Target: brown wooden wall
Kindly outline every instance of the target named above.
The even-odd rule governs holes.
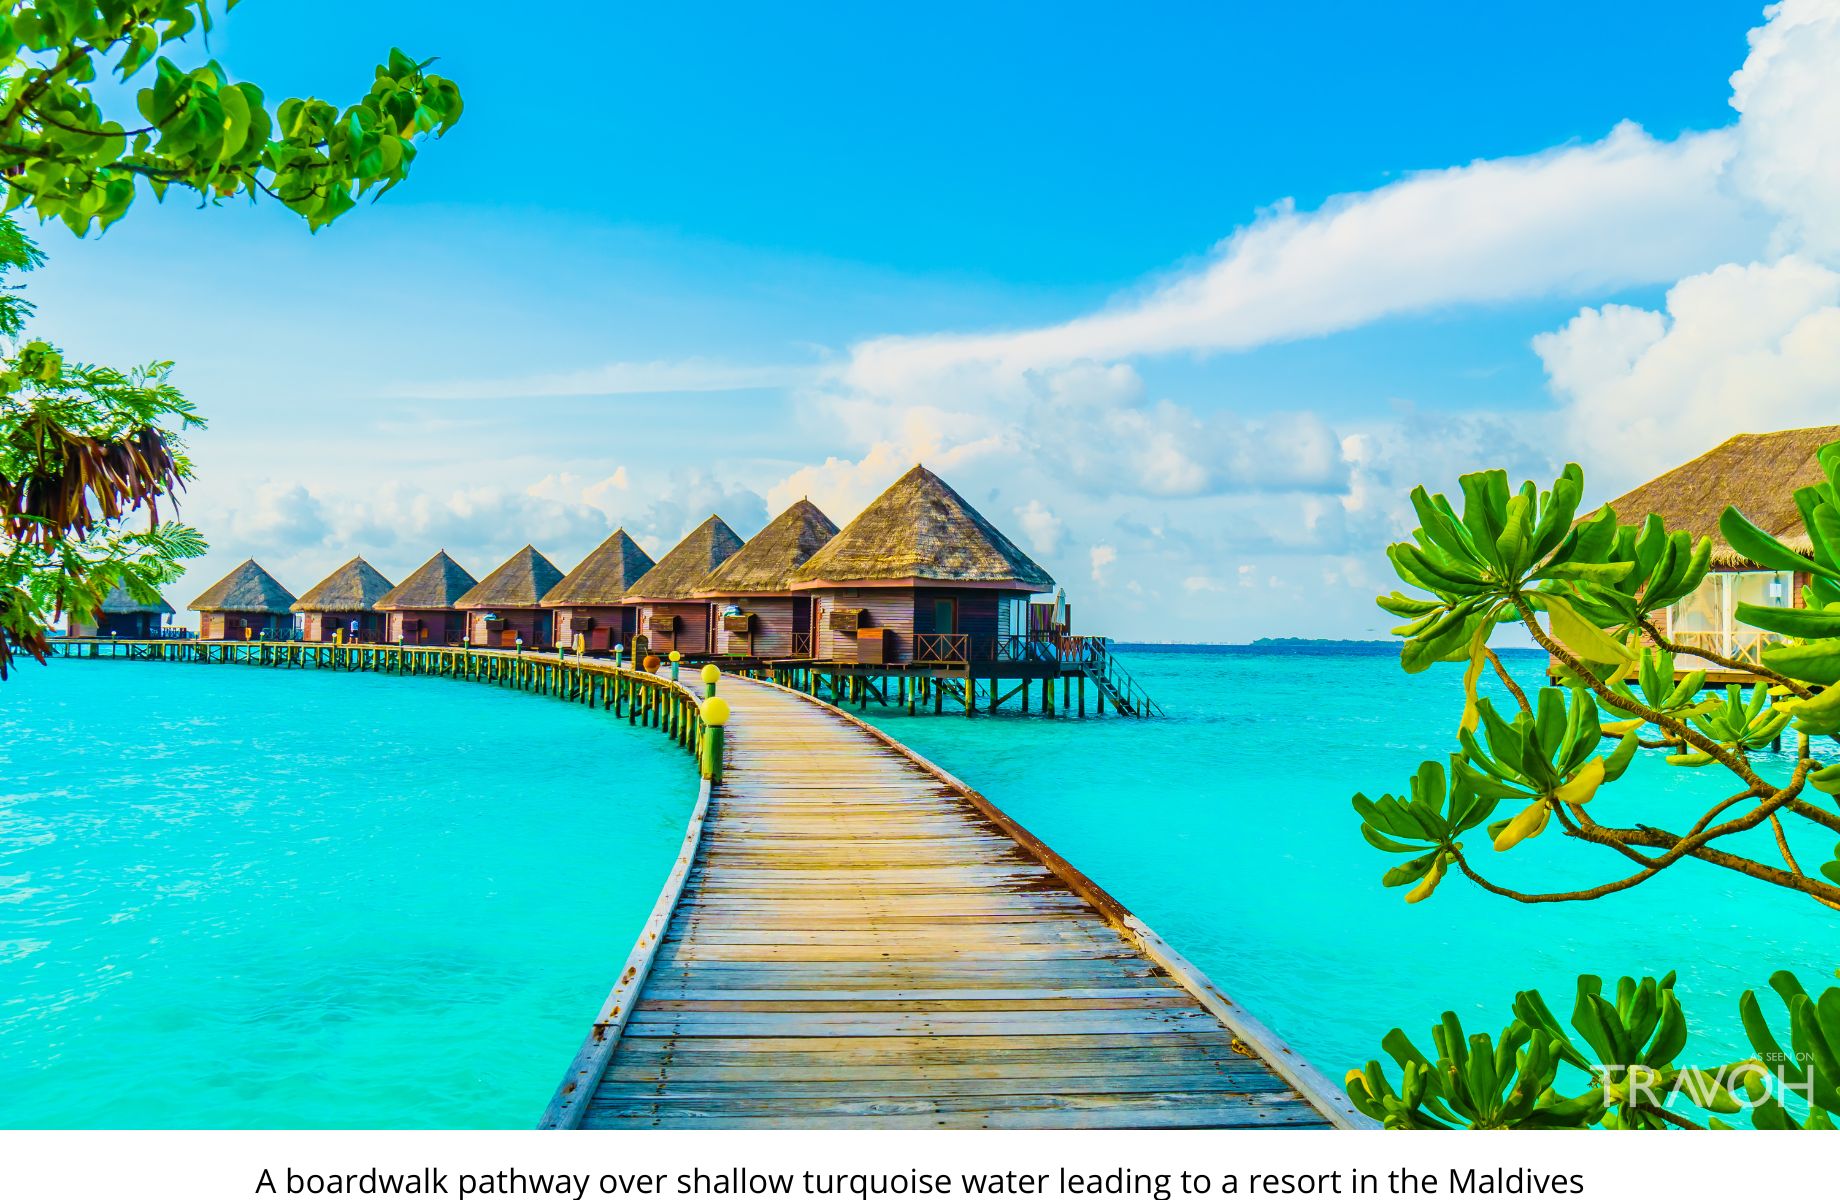
[[[855,645],[852,635],[835,632],[830,628],[830,613],[839,608],[863,609],[870,613],[865,627],[879,627],[893,631],[889,653],[889,662],[910,662],[914,653],[915,591],[910,588],[852,588],[848,589],[823,589],[814,593],[818,598],[819,607],[815,615],[816,658],[843,661],[855,661]]]
[[[518,636],[522,637],[524,649],[552,648],[553,611],[537,608],[499,608],[491,611],[500,619],[488,623],[485,611],[469,611],[467,619],[467,631],[472,645],[489,648],[512,648]]]
[[[200,614],[200,640],[245,640],[246,632],[257,638],[265,636],[270,640],[289,640],[295,631],[293,614],[276,614],[245,612],[207,612]]]
[[[582,633],[587,651],[596,653],[609,652],[616,643],[631,648],[636,630],[637,610],[631,606],[571,606],[554,609],[557,645],[573,648],[576,633]]]
[[[392,611],[386,614],[385,640],[392,644],[400,642],[409,645],[457,645],[463,639],[465,628],[464,615],[450,609]]]
[[[809,627],[810,598],[805,593],[791,596],[741,598],[715,601],[715,654],[720,655],[749,655],[771,659],[793,657],[794,633],[804,633]],[[749,636],[729,632],[724,628],[721,613],[730,603],[753,615],[751,652]]]
[[[160,615],[155,613],[136,612],[132,613],[103,613],[98,615],[95,623],[67,622],[68,635],[74,637],[115,637],[133,639],[144,639],[158,637],[161,629]]]
[[[640,620],[638,633],[648,636],[650,652],[662,656],[674,649],[685,655],[705,655],[710,653],[710,625],[713,606],[704,600],[683,602],[639,605]],[[677,617],[674,635],[654,632],[652,618],[654,614],[671,614]]]
[[[378,642],[384,639],[387,623],[385,614],[374,612],[309,612],[301,615],[301,627],[300,640],[310,642],[333,642],[338,631],[344,630],[348,641],[365,642]],[[350,626],[353,620],[358,621],[358,631],[354,638]]]

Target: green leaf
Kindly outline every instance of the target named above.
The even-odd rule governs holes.
[[[1581,617],[1566,598],[1555,593],[1545,593],[1544,599],[1554,637],[1585,663],[1612,664],[1628,660],[1631,656],[1627,648],[1593,624]]]
[[[1817,610],[1804,608],[1789,608],[1740,602],[1736,607],[1734,615],[1746,625],[1799,638],[1823,638],[1840,637],[1840,611]]]
[[[1738,555],[1769,569],[1817,574],[1840,581],[1840,571],[1795,552],[1745,517],[1733,506],[1728,506],[1720,518],[1720,531],[1727,542]]]
[[[1767,645],[1760,652],[1765,665],[1796,680],[1830,686],[1840,682],[1840,639],[1824,639],[1797,644]]]

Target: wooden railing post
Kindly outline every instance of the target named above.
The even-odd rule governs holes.
[[[709,780],[713,785],[722,783],[724,751],[724,731],[730,715],[728,702],[720,696],[710,696],[701,704],[701,718],[704,729],[702,752],[700,756],[703,777]]]

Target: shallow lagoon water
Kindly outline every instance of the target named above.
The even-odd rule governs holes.
[[[1638,975],[1677,970],[1696,1055],[1711,1065],[1747,1049],[1737,1018],[1737,997],[1754,987],[1779,1029],[1787,1028],[1767,981],[1773,970],[1791,968],[1811,990],[1831,985],[1840,963],[1840,916],[1800,897],[1697,862],[1685,862],[1637,888],[1592,902],[1528,905],[1492,896],[1454,876],[1417,906],[1378,881],[1400,859],[1367,846],[1348,800],[1354,791],[1399,792],[1421,760],[1448,755],[1462,707],[1460,668],[1442,665],[1415,677],[1400,670],[1396,654],[1248,647],[1121,649],[1121,659],[1169,714],[1163,720],[878,715],[873,705],[863,714],[980,790],[1118,898],[1333,1079],[1379,1053],[1379,1039],[1399,1025],[1428,1050],[1430,1025],[1448,1008],[1472,1031],[1499,1032],[1517,990],[1538,986],[1561,1019],[1570,1013],[1577,974]],[[1606,787],[1592,806],[1597,818],[1685,826],[1731,789],[1720,772],[1675,770],[1645,751],[1623,781]],[[1589,886],[1627,873],[1612,852],[1571,842],[1552,832],[1499,856],[1481,830],[1465,843],[1499,882],[1533,892]],[[1815,837],[1797,846],[1803,865],[1833,856],[1832,837]],[[1509,657],[1523,685],[1540,681],[1541,655]],[[1764,861],[1777,861],[1766,833],[1748,843]],[[1787,777],[1779,761],[1764,773]]]
[[[0,1124],[16,1126],[528,1126],[558,1079],[666,874],[693,797],[692,763],[655,733],[545,698],[442,680],[131,663],[73,662],[25,670],[0,691],[0,1077]],[[1395,1023],[1419,1037],[1445,1007],[1476,1029],[1499,1030],[1515,989],[1538,985],[1564,1014],[1575,975],[1678,971],[1700,1061],[1717,1062],[1739,1048],[1735,998],[1785,965],[1818,987],[1840,963],[1840,919],[1808,902],[1692,862],[1630,892],[1587,904],[1521,906],[1450,879],[1430,902],[1410,907],[1378,880],[1391,861],[1362,842],[1348,794],[1397,789],[1421,758],[1446,754],[1460,703],[1454,671],[1405,676],[1392,656],[1225,648],[1125,651],[1125,661],[1170,713],[1163,721],[865,714],[991,797],[1107,888],[1334,1078],[1371,1055]],[[1601,816],[1630,815],[1638,793],[1686,824],[1724,780],[1646,762],[1595,801]],[[1610,856],[1548,835],[1499,860],[1504,883],[1576,886],[1610,877]]]
[[[534,1125],[625,957],[673,858],[695,795],[694,763],[660,736],[577,706],[485,686],[443,680],[213,666],[59,661],[25,668],[0,688],[0,1079],[0,1126],[314,1127]]]

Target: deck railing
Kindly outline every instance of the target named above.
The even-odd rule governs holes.
[[[1717,630],[1702,631],[1678,630],[1668,632],[1669,640],[1689,650],[1706,649],[1751,665],[1762,665],[1761,655],[1764,647],[1784,640],[1781,635],[1752,629],[1736,629],[1728,633]]]
[[[808,659],[813,656],[813,635],[809,632],[798,633],[794,632],[791,639],[791,657],[796,659],[801,658]]]

